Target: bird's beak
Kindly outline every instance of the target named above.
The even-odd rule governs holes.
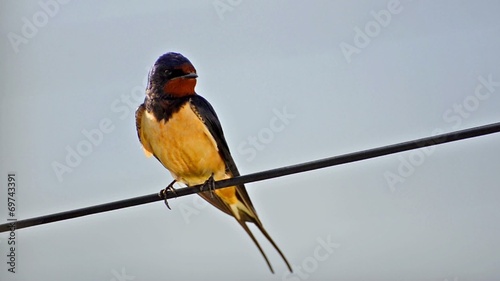
[[[184,75],[179,77],[179,78],[190,79],[194,79],[198,77],[199,76],[195,73],[191,73]]]

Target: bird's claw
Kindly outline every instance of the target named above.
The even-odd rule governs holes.
[[[205,190],[206,187],[207,189],[207,190],[210,194],[211,198],[214,198],[215,185],[215,181],[212,174],[205,182],[201,188],[201,191]]]
[[[173,193],[176,195],[175,187],[174,189],[173,185],[175,184],[176,180],[173,180],[165,189],[161,190],[159,194],[162,199],[164,199],[164,202],[168,209],[171,210],[171,209],[168,203],[167,198],[167,193],[169,189]]]

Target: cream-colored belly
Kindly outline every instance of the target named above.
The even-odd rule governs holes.
[[[190,104],[188,102],[166,122],[162,121],[157,121],[152,113],[145,112],[142,122],[142,128],[145,139],[149,144],[154,154],[171,173],[176,180],[189,185],[194,185],[203,183],[213,174],[215,180],[226,178],[225,171],[225,165],[219,154],[216,142],[206,127],[191,108]]]

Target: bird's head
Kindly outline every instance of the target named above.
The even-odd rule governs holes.
[[[157,96],[180,97],[195,94],[194,87],[195,89],[197,75],[196,70],[189,60],[181,54],[170,52],[159,57],[153,66],[149,74],[148,93]]]

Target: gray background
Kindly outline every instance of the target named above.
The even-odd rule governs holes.
[[[156,192],[171,182],[171,175],[154,159],[145,158],[136,136],[133,111],[143,101],[145,76],[157,57],[168,51],[181,52],[191,60],[199,74],[197,92],[207,98],[217,111],[235,160],[243,174],[322,158],[500,121],[500,87],[483,88],[480,77],[500,82],[499,1],[401,1],[399,6],[392,1],[243,1],[239,0],[150,2],[96,1],[73,1],[63,3],[41,0],[41,3],[58,3],[45,9],[36,1],[2,1],[0,8],[1,178],[0,220],[6,221],[6,173],[16,171],[18,180],[18,218],[28,218]],[[257,235],[277,272],[272,276],[255,246],[234,220],[193,196],[171,200],[172,212],[159,202],[17,231],[17,275],[7,273],[7,233],[0,235],[0,280],[400,280],[491,280],[500,278],[500,151],[498,134],[439,146],[425,151],[413,151],[247,185],[248,190],[263,223],[298,272],[289,276],[282,261],[261,234]],[[345,56],[340,44],[356,45],[356,28],[371,28],[369,42],[358,42],[359,52]],[[76,151],[78,145],[86,154],[58,178],[53,165],[67,165],[68,149]],[[82,131],[97,130],[102,121],[112,127],[91,145]],[[397,6],[389,22],[376,23],[373,14],[389,7]],[[277,111],[285,110],[292,116],[285,124],[275,120]],[[335,247],[326,252],[320,241],[330,241]],[[13,45],[13,33],[24,41]],[[259,150],[248,141],[256,137]],[[479,86],[482,97],[474,96]],[[399,181],[387,181],[387,174]]]

